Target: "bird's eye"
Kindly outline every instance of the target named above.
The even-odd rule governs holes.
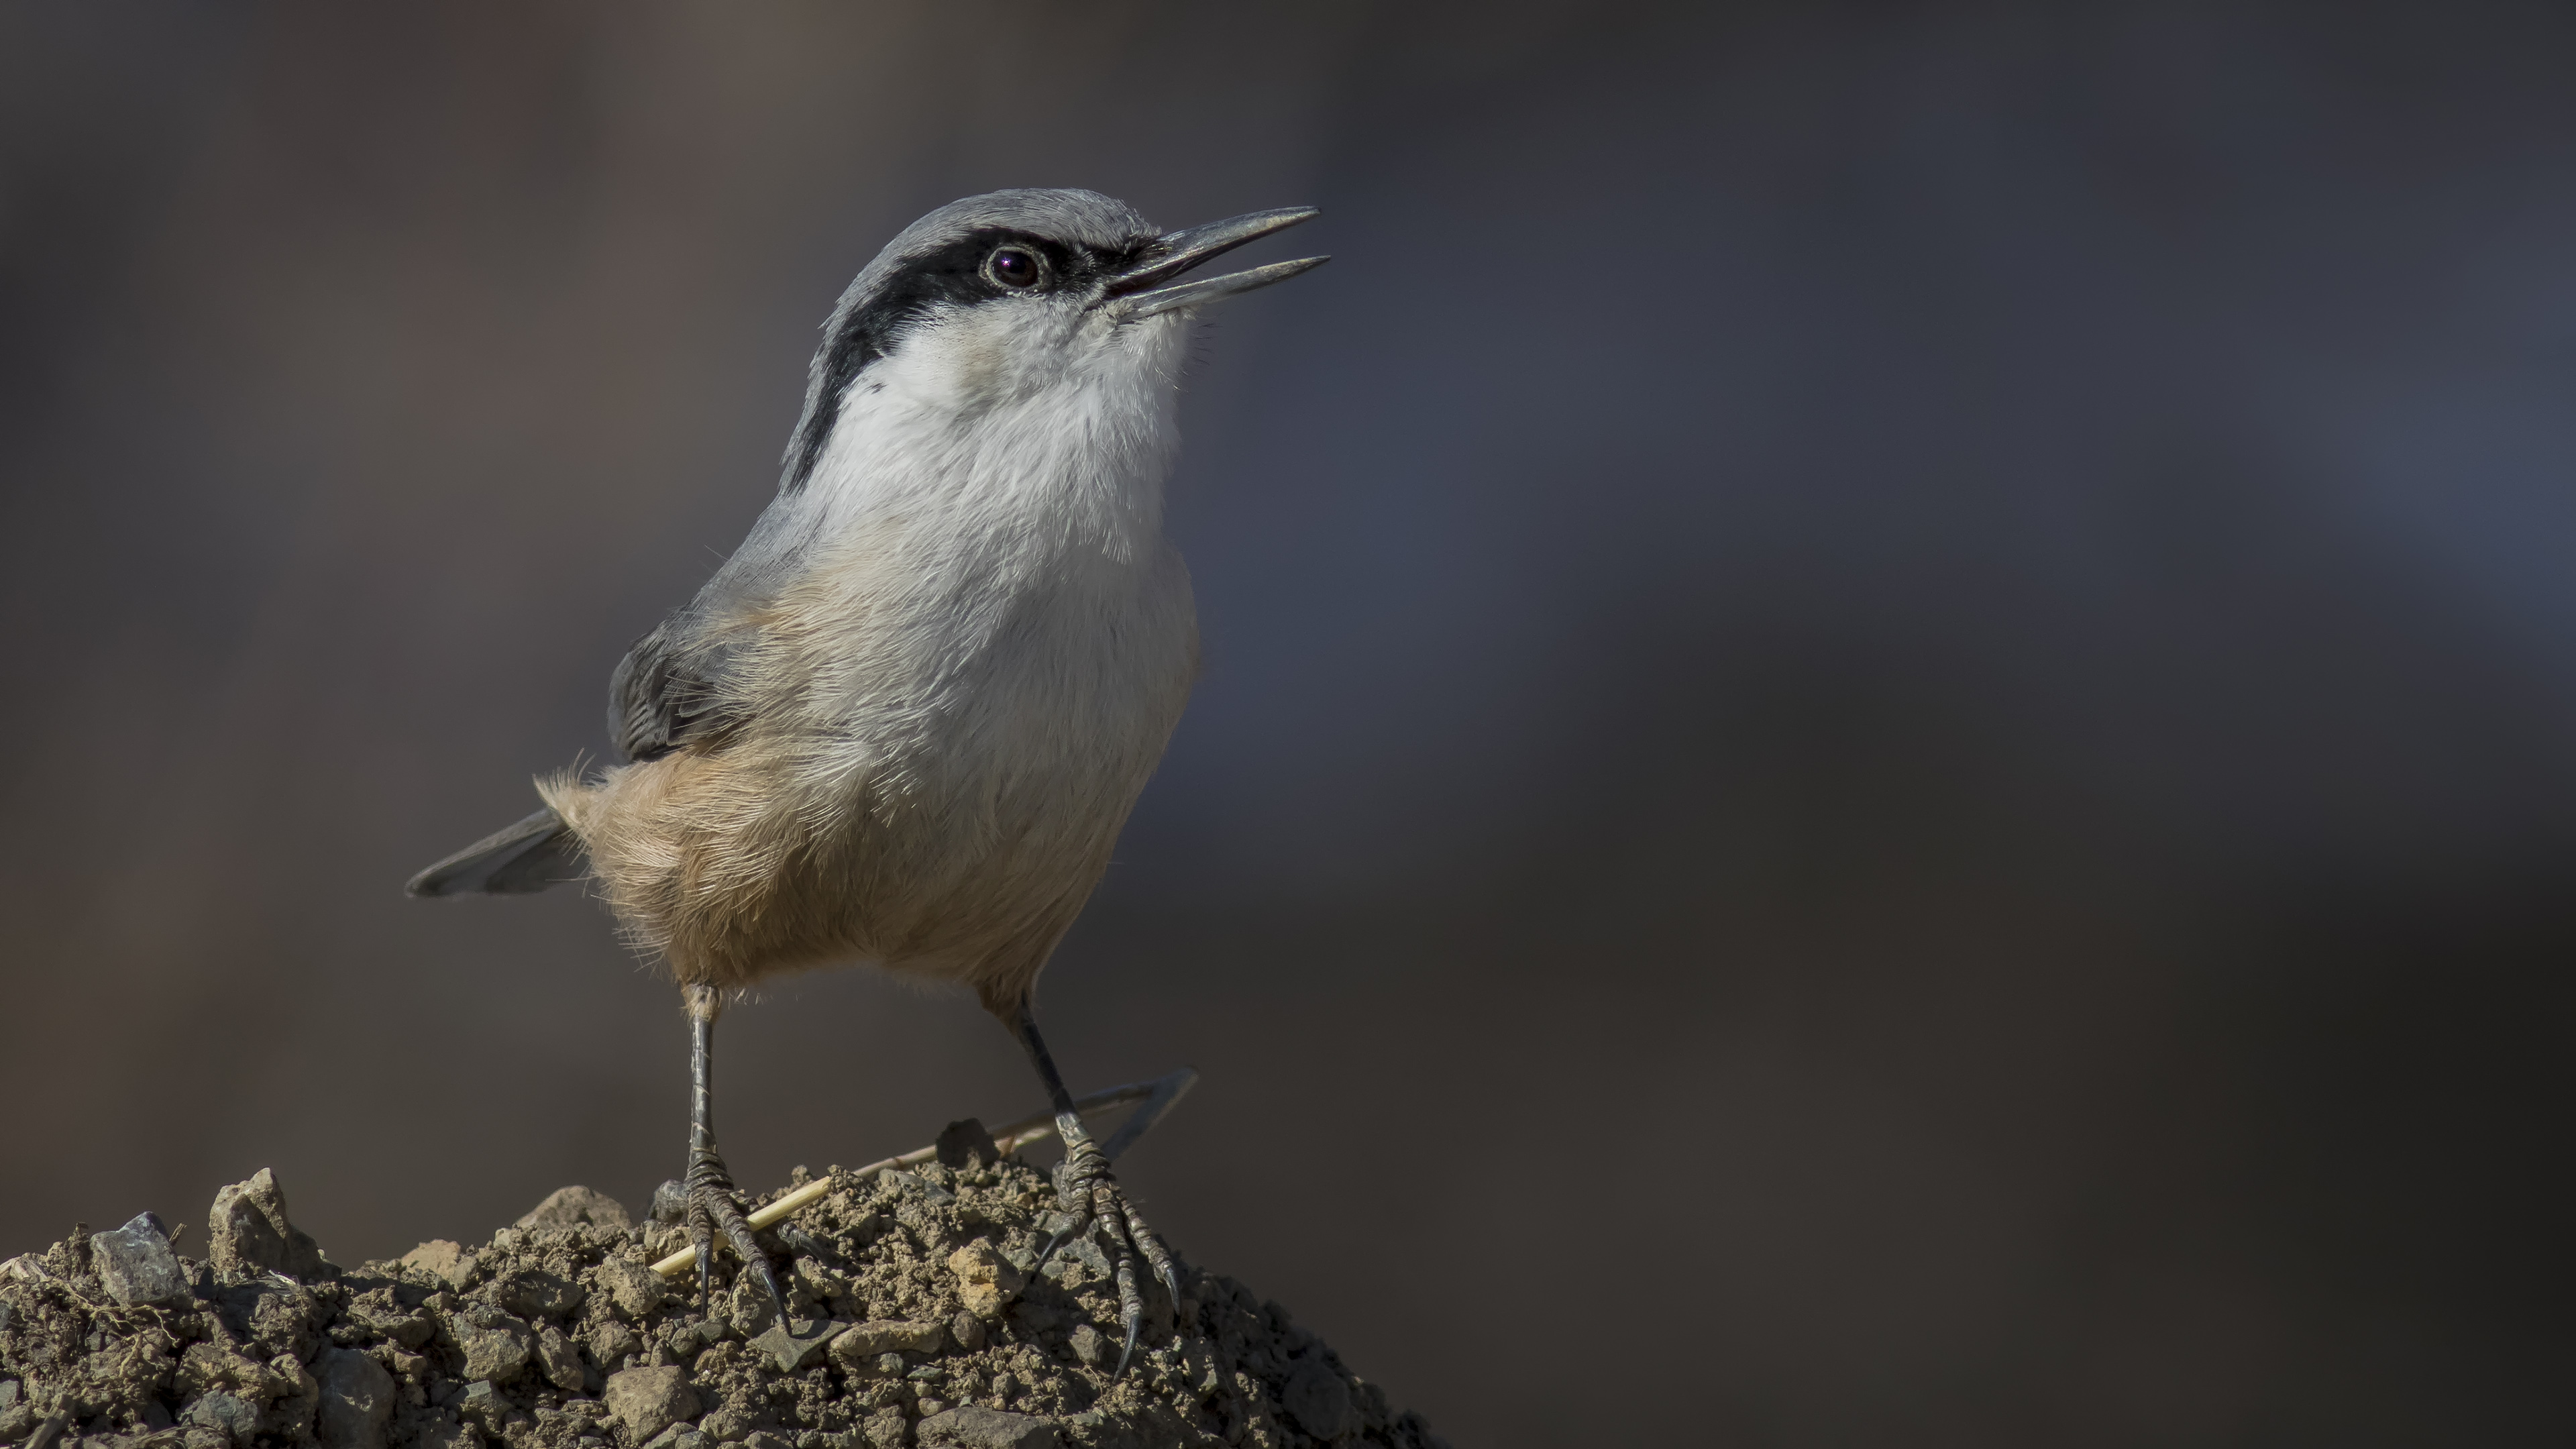
[[[1036,284],[1043,276],[1043,263],[1032,251],[1018,247],[1003,247],[994,251],[988,259],[985,269],[989,279],[1001,286],[1014,289],[1024,289]]]

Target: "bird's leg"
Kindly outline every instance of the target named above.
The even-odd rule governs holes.
[[[1113,1380],[1122,1375],[1134,1351],[1143,1323],[1143,1302],[1132,1259],[1142,1255],[1178,1306],[1180,1296],[1176,1269],[1168,1251],[1127,1200],[1104,1155],[1083,1126],[1072,1097],[1038,1031],[1031,1005],[1023,1000],[1011,1024],[1046,1086],[1066,1155],[1054,1174],[1061,1213],[1070,1221],[1043,1249],[1037,1262],[1042,1266],[1054,1253],[1097,1224],[1111,1251],[1126,1338]]]
[[[714,1238],[720,1233],[775,1303],[782,1302],[773,1271],[746,1221],[725,1164],[717,1151],[712,1123],[712,1041],[715,1021],[721,1010],[721,996],[711,987],[691,986],[684,989],[692,1036],[692,1082],[690,1152],[683,1184],[686,1196],[686,1225],[693,1244],[702,1304],[709,1299]]]

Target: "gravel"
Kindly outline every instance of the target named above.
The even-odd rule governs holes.
[[[787,1300],[783,1316],[721,1255],[710,1303],[645,1266],[686,1243],[684,1234],[586,1188],[563,1188],[483,1245],[433,1240],[394,1260],[340,1269],[287,1216],[284,1192],[267,1170],[216,1195],[206,1262],[178,1255],[152,1215],[0,1263],[0,1445],[22,1446],[59,1421],[58,1449],[886,1449],[1126,1449],[1440,1445],[1418,1416],[1400,1412],[1330,1348],[1234,1280],[1182,1263],[1179,1303],[1146,1276],[1147,1328],[1124,1379],[1111,1380],[1122,1336],[1107,1256],[1085,1241],[1040,1269],[1034,1260],[1054,1198],[1043,1172],[995,1153],[981,1126],[961,1122],[941,1137],[948,1162],[862,1177],[832,1169],[830,1190],[780,1231],[762,1233]]]

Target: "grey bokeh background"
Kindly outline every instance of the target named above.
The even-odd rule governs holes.
[[[2570,1429],[2566,1142],[2576,847],[2576,110],[2569,16],[2548,6],[1365,7],[172,7],[0,5],[0,588],[11,695],[0,772],[0,1085],[9,1107],[0,1250],[151,1209],[197,1223],[215,1186],[273,1164],[303,1221],[344,1261],[485,1231],[572,1180],[636,1200],[681,1165],[683,1035],[672,1005],[582,896],[425,906],[395,891],[411,869],[527,809],[529,776],[597,748],[609,665],[735,541],[770,489],[817,323],[844,280],[904,221],[953,196],[1010,184],[1087,184],[1173,224],[1304,201],[1335,264],[1210,326],[1171,517],[1199,575],[1209,672],[1111,878],[1042,991],[1059,1054],[1086,1088],[1196,1062],[1207,1082],[1126,1170],[1179,1248],[1274,1295],[1462,1445],[2563,1443]],[[848,973],[799,981],[724,1027],[722,1126],[745,1182],[917,1146],[950,1117],[1037,1105],[1008,1040],[973,1008]]]

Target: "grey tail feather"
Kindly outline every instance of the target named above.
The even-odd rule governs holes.
[[[521,894],[540,892],[555,884],[579,878],[582,870],[583,846],[563,820],[550,808],[538,812],[428,867],[407,882],[406,893],[418,897],[441,897],[476,893]]]

